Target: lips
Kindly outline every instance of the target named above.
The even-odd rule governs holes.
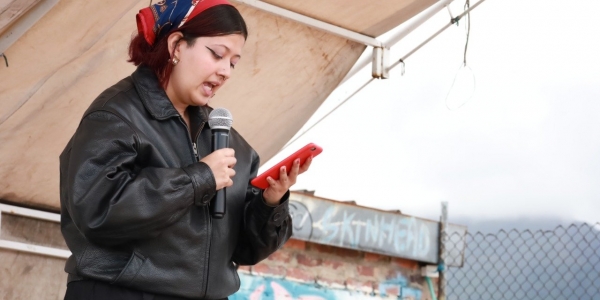
[[[208,97],[212,96],[214,87],[215,87],[215,84],[208,82],[204,82],[202,86],[204,92]]]
[[[213,96],[215,91],[223,84],[223,81],[205,81],[207,82],[203,82],[201,87],[206,97],[211,97]]]

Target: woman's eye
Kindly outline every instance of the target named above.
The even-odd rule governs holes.
[[[213,55],[216,59],[222,59],[223,57],[217,54],[215,51],[208,47],[206,47]]]
[[[235,69],[235,65],[234,64],[230,64],[231,68],[234,69]]]

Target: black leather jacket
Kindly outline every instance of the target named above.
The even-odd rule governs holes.
[[[288,209],[289,191],[277,207],[267,206],[262,197],[262,191],[249,186],[249,181],[256,175],[259,165],[258,155],[235,130],[231,129],[229,141],[236,157],[234,184],[228,188],[226,214],[223,219],[212,219],[209,213],[209,203],[215,192],[216,184],[210,167],[197,160],[211,152],[211,134],[207,121],[209,107],[189,107],[191,130],[191,137],[185,123],[160,87],[156,77],[149,69],[140,67],[131,75],[105,91],[94,101],[85,113],[77,130],[60,156],[61,229],[67,244],[73,254],[67,261],[65,268],[70,281],[89,278],[149,292],[198,299],[218,299],[227,297],[239,289],[240,283],[236,265],[252,265],[267,257],[285,243],[292,233],[292,224]],[[195,144],[198,154],[195,158]]]

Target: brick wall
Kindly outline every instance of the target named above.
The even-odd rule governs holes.
[[[291,239],[278,251],[262,262],[254,266],[240,266],[239,270],[242,280],[242,287],[236,296],[230,299],[282,299],[290,297],[294,299],[336,299],[383,298],[424,300],[431,299],[426,281],[421,275],[420,267],[417,262],[388,256],[307,242],[295,239]]]

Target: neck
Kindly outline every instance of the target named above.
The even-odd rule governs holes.
[[[188,105],[186,104],[178,98],[171,85],[167,85],[167,87],[165,91],[169,99],[174,107],[179,113],[182,117],[185,117],[185,113],[187,109]]]

